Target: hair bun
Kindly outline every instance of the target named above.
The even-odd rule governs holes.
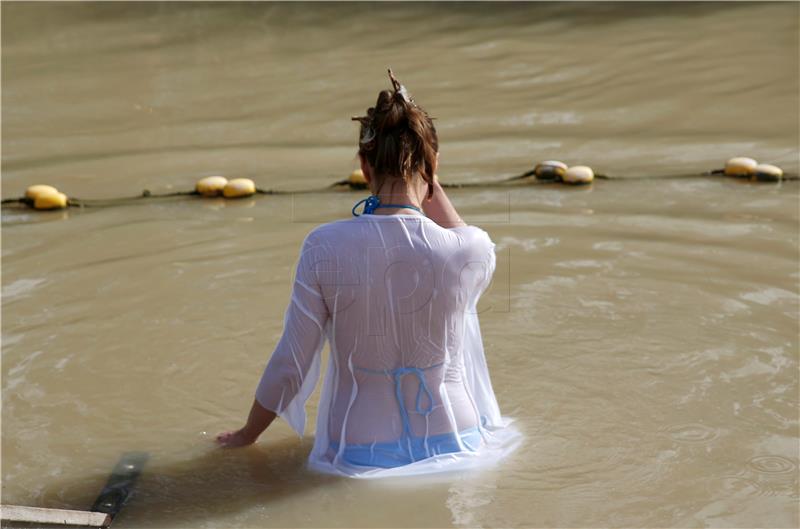
[[[389,69],[389,75],[394,90],[382,90],[378,95],[375,106],[368,109],[366,116],[351,118],[361,123],[359,142],[359,154],[366,158],[381,183],[386,177],[400,177],[408,183],[416,175],[420,175],[431,187],[438,148],[438,138],[431,117],[413,101],[405,88]]]
[[[373,123],[376,130],[381,131],[387,131],[407,124],[408,119],[406,114],[407,110],[402,98],[398,99],[397,94],[385,89],[379,94],[373,114]]]

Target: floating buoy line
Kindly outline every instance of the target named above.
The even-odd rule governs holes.
[[[361,170],[355,170],[346,178],[322,189],[283,191],[258,188],[253,180],[245,178],[228,179],[222,176],[208,176],[197,181],[194,190],[155,194],[146,189],[138,196],[104,199],[82,199],[69,196],[52,186],[39,184],[28,187],[24,197],[1,200],[3,206],[22,206],[40,210],[56,210],[71,207],[105,207],[149,199],[176,197],[223,197],[227,199],[237,199],[259,195],[290,195],[302,193],[316,193],[334,190],[366,190],[368,185]],[[675,179],[718,176],[719,175],[761,182],[777,182],[800,179],[797,175],[787,175],[777,166],[758,163],[754,158],[736,157],[728,160],[723,168],[698,174],[683,174],[622,178],[596,173],[590,167],[582,165],[570,166],[560,161],[550,160],[536,164],[532,170],[503,180],[465,183],[440,183],[445,188],[497,187],[506,185],[539,183],[573,185],[589,185],[595,180]]]

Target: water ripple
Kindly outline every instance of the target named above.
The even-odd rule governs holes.
[[[735,476],[724,476],[722,479],[722,488],[726,493],[733,494],[742,492],[748,495],[763,496],[793,496],[793,489],[791,484],[777,483],[772,482],[763,479],[753,478],[743,475],[737,475]]]
[[[798,467],[797,463],[785,457],[776,455],[764,455],[762,456],[755,456],[748,461],[748,465],[753,469],[758,472],[766,474],[782,474],[795,471]]]
[[[664,431],[674,441],[686,443],[706,443],[715,440],[719,435],[719,431],[714,428],[697,423],[689,423],[685,424],[678,424],[667,427]]]

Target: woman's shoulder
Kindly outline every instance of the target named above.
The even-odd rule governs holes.
[[[487,231],[475,225],[465,225],[460,227],[449,228],[448,231],[454,233],[459,237],[467,244],[483,245],[494,249],[495,245]]]

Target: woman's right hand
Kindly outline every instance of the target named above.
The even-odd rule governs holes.
[[[254,399],[248,418],[246,425],[238,430],[225,432],[220,434],[216,437],[216,442],[226,448],[230,448],[246,446],[254,443],[265,429],[271,424],[276,417],[276,413],[261,406],[257,399]]]
[[[422,205],[425,214],[432,220],[444,228],[451,228],[465,226],[466,224],[460,217],[441,186],[437,176],[435,173],[433,187],[434,191],[431,198],[423,200]]]

